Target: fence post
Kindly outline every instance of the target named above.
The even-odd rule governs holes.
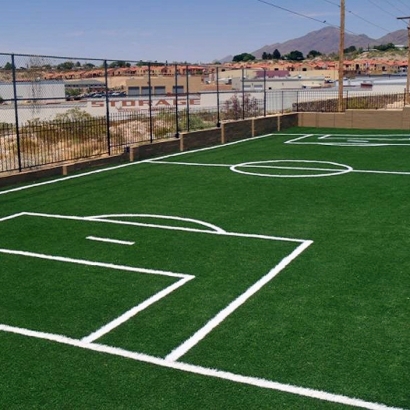
[[[149,106],[149,119],[150,139],[150,143],[154,142],[153,141],[153,126],[152,107],[152,98],[151,79],[151,64],[152,63],[148,62],[148,86]]]
[[[242,78],[242,119],[245,119],[245,82],[244,69],[242,66],[242,74],[241,72]]]
[[[282,89],[281,94],[281,114],[285,113],[284,112],[284,92]]]
[[[20,134],[19,121],[18,110],[17,87],[16,72],[15,59],[15,55],[11,54],[12,73],[13,89],[15,120],[16,130],[17,148],[18,164],[19,172],[23,171],[22,170],[21,151]]]
[[[296,112],[299,112],[299,91],[297,91],[296,102]]]
[[[264,117],[266,117],[266,106],[267,102],[266,87],[266,68],[264,68],[264,76],[263,80],[264,88],[264,98],[263,102],[264,106]]]
[[[219,83],[219,67],[216,67],[216,81],[217,99],[217,123],[216,125],[219,129],[221,125],[220,120],[220,102]]]
[[[111,153],[111,148],[110,127],[110,122],[109,107],[108,86],[108,71],[107,60],[104,60],[105,83],[105,95],[106,115],[106,131],[108,150],[108,154],[110,157]]]
[[[175,127],[176,129],[175,138],[179,138],[179,119],[178,100],[178,90],[179,92],[178,85],[178,66],[176,63],[174,67],[175,73],[175,123],[176,123]]]
[[[189,67],[187,63],[186,68],[186,114],[187,120],[186,118],[187,124],[186,123],[187,129],[188,133],[190,130],[190,108],[189,89]]]

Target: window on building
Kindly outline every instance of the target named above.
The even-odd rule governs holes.
[[[139,96],[140,94],[140,87],[133,86],[128,88],[128,95],[131,96]]]
[[[166,87],[164,86],[155,86],[154,89],[154,95],[165,95],[166,93]]]
[[[173,94],[183,94],[184,92],[184,87],[182,86],[176,86],[178,87],[173,86],[172,91]]]
[[[141,95],[146,96],[150,94],[150,87],[151,89],[151,93],[152,91],[152,87],[144,86],[142,87],[141,88]]]

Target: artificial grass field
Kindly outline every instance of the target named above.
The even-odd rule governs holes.
[[[220,146],[0,190],[0,408],[15,409],[289,409],[410,408],[410,204],[410,135],[402,131],[316,129],[294,128],[287,131]]]

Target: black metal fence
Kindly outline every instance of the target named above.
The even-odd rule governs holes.
[[[121,153],[132,144],[149,143],[168,138],[178,138],[181,132],[219,127],[223,121],[229,121],[293,111],[310,111],[333,112],[338,110],[338,89],[309,90],[305,89],[279,90],[269,88],[265,70],[260,80],[258,89],[249,89],[249,79],[240,82],[240,89],[227,89],[221,70],[218,66],[201,67],[184,64],[163,65],[138,61],[121,61],[26,55],[0,54],[0,173],[21,171],[50,164]],[[355,108],[359,109],[382,108],[403,104],[405,93],[377,93],[373,91],[347,91],[344,95],[344,109]],[[136,76],[144,80],[136,87],[132,81]],[[238,78],[245,79],[244,68],[238,71]],[[130,86],[115,80],[120,78],[126,78]],[[158,79],[168,84],[168,89],[160,83]]]

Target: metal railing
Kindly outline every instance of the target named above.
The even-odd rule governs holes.
[[[263,88],[256,90],[246,88],[250,80],[242,81],[241,90],[228,90],[222,86],[220,69],[216,66],[208,68],[174,64],[161,67],[153,63],[10,54],[0,54],[0,173],[15,172],[61,162],[119,154],[132,144],[150,143],[168,138],[178,138],[181,132],[219,127],[222,122],[270,115],[276,113],[309,111],[334,112],[338,110],[338,91],[334,89],[314,89],[271,90],[267,85],[266,71],[262,80]],[[386,108],[403,104],[405,92],[348,91],[344,93],[344,109]],[[145,76],[146,86],[130,87],[126,90],[113,81],[122,74],[131,78],[133,74]],[[200,92],[190,83],[199,76],[205,84],[207,78],[213,78],[214,90]],[[168,80],[169,91],[153,82],[159,77]],[[241,78],[245,78],[242,68]]]

